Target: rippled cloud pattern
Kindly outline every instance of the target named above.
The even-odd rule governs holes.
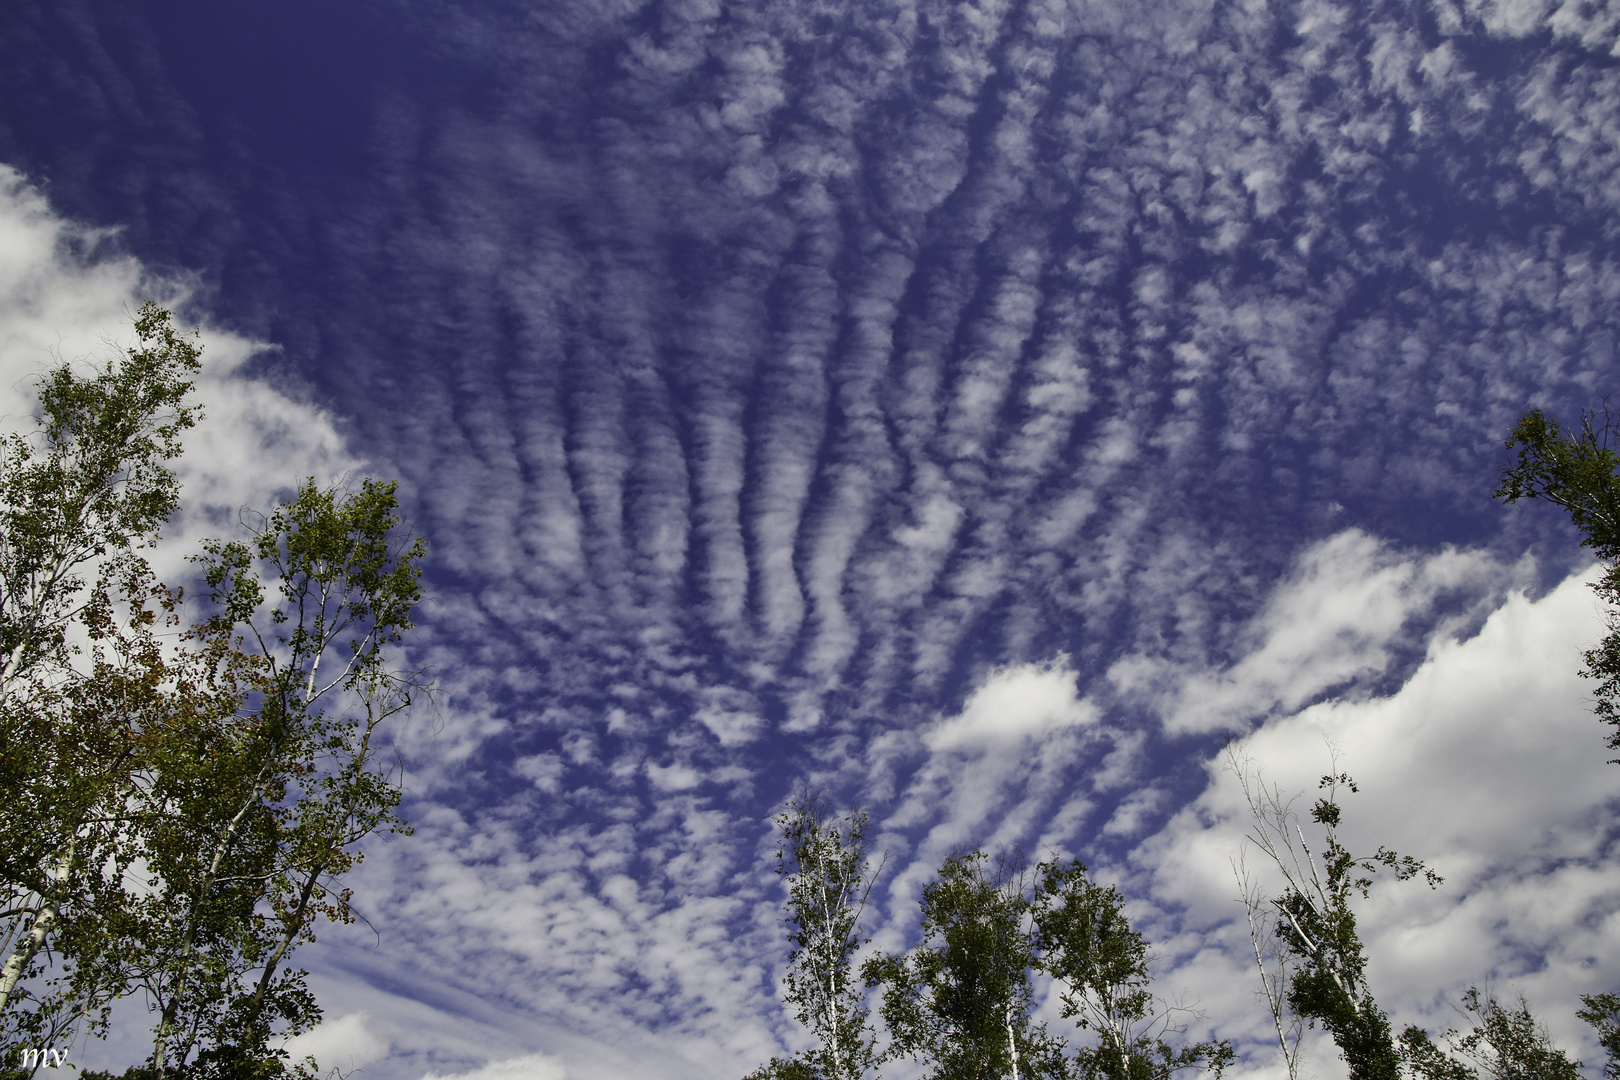
[[[404,481],[414,523],[432,541],[431,593],[418,652],[444,684],[439,721],[404,734],[420,836],[372,855],[364,874],[392,960],[351,956],[330,975],[375,1017],[402,1000],[505,1033],[491,1043],[421,1042],[397,1025],[390,1077],[555,1052],[572,1075],[708,1075],[716,1053],[745,1066],[801,1038],[772,995],[782,955],[765,817],[794,784],[808,781],[873,808],[895,859],[877,930],[893,946],[929,869],[954,845],[1002,842],[1079,852],[1161,900],[1166,934],[1203,933],[1132,856],[1204,790],[1220,740],[1324,700],[1394,693],[1447,635],[1475,634],[1514,587],[1538,593],[1583,564],[1554,516],[1492,504],[1503,434],[1529,406],[1569,415],[1614,388],[1620,284],[1620,13],[1581,0],[862,0],[367,3],[339,13],[225,14],[185,4],[76,2],[7,13],[0,156],[36,178],[63,213],[119,228],[140,258],[196,273],[220,319],[281,349],[260,367],[340,415],[354,454]]]

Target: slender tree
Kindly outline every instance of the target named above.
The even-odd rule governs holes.
[[[1232,863],[1241,899],[1244,904],[1252,951],[1261,984],[1261,996],[1267,1007],[1289,1080],[1298,1080],[1300,1061],[1300,1046],[1306,1023],[1304,1018],[1287,1008],[1289,981],[1293,968],[1290,953],[1280,946],[1282,939],[1278,931],[1278,914],[1264,890],[1250,873],[1245,852],[1241,850]],[[1251,798],[1251,809],[1255,804],[1254,792],[1246,790]]]
[[[292,949],[312,938],[317,918],[351,921],[350,897],[338,879],[362,857],[358,845],[377,830],[410,831],[395,813],[399,798],[396,770],[382,754],[379,727],[426,689],[418,677],[393,665],[392,648],[410,626],[424,544],[401,528],[393,485],[366,481],[357,493],[321,490],[311,481],[256,528],[250,541],[210,543],[202,561],[214,611],[195,631],[198,680],[212,691],[207,699],[233,707],[191,713],[189,727],[171,733],[156,764],[150,802],[152,891],[142,907],[141,981],[159,1013],[151,1065],[157,1077],[197,1056],[201,1062],[262,1062],[278,1056],[268,1047],[273,1031],[297,1032],[320,1016],[299,972],[284,966]]]
[[[1511,504],[1523,498],[1539,498],[1565,509],[1582,536],[1582,545],[1591,548],[1604,570],[1592,588],[1606,605],[1607,634],[1597,646],[1584,652],[1582,676],[1595,681],[1593,712],[1612,729],[1607,738],[1608,749],[1620,751],[1620,457],[1613,445],[1619,428],[1607,404],[1583,413],[1577,430],[1569,430],[1537,409],[1523,415],[1505,440],[1506,449],[1516,454],[1512,465],[1504,472],[1494,496]],[[1620,994],[1585,995],[1579,1017],[1596,1028],[1608,1056],[1604,1080],[1620,1079]]]
[[[786,999],[795,1006],[797,1018],[815,1035],[819,1045],[805,1056],[804,1066],[826,1080],[858,1080],[870,1071],[878,1059],[863,990],[854,973],[854,956],[862,944],[861,916],[883,860],[874,865],[866,846],[867,815],[860,810],[838,817],[821,798],[808,790],[800,790],[775,819],[781,833],[776,869],[787,885],[787,917],[792,945],[785,985]]]
[[[1119,890],[1090,880],[1081,862],[1052,860],[1038,865],[1033,904],[1035,966],[1056,980],[1064,1018],[1073,1018],[1080,1029],[1096,1032],[1096,1043],[1080,1047],[1070,1062],[1076,1080],[1164,1080],[1187,1068],[1207,1068],[1218,1077],[1235,1056],[1229,1042],[1217,1041],[1172,1046],[1166,1036],[1185,1034],[1175,1019],[1182,1010],[1164,1004],[1151,991],[1148,969],[1149,949],[1145,938],[1130,926]]]
[[[1321,854],[1313,852],[1289,800],[1254,776],[1247,763],[1234,758],[1230,764],[1242,784],[1255,824],[1248,838],[1281,873],[1285,885],[1281,895],[1270,899],[1257,892],[1247,892],[1252,927],[1267,926],[1275,937],[1267,944],[1284,968],[1281,978],[1267,978],[1263,947],[1257,947],[1264,988],[1273,1015],[1278,1018],[1279,1038],[1292,1075],[1296,1063],[1281,1018],[1286,1012],[1307,1024],[1320,1023],[1332,1037],[1350,1070],[1351,1080],[1400,1080],[1400,1053],[1386,1013],[1378,1005],[1365,979],[1366,961],[1350,902],[1355,893],[1367,898],[1375,872],[1389,869],[1399,881],[1421,875],[1433,889],[1442,879],[1417,860],[1382,847],[1370,856],[1356,856],[1339,842],[1339,789],[1358,790],[1348,775],[1337,772],[1323,776],[1318,789],[1327,793],[1312,806],[1308,817],[1323,833]],[[1272,919],[1262,922],[1255,908],[1269,909]]]

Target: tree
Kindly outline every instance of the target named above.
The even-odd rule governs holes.
[[[906,953],[874,957],[862,967],[867,985],[884,987],[880,1012],[891,1034],[890,1056],[907,1056],[932,1063],[935,1080],[992,1080],[1064,1075],[1058,1043],[1046,1035],[1044,1026],[1029,1023],[1034,1000],[1030,974],[1034,959],[1027,870],[1017,855],[1003,855],[992,865],[984,852],[976,850],[947,857],[936,879],[923,889],[921,909],[922,942]]]
[[[909,1056],[931,1062],[938,1078],[1072,1077],[1076,1080],[1164,1080],[1187,1068],[1208,1068],[1218,1077],[1235,1056],[1224,1040],[1173,1047],[1166,1037],[1184,1032],[1174,1019],[1186,1010],[1164,1005],[1150,990],[1148,943],[1129,923],[1119,890],[1090,881],[1083,863],[1053,858],[1030,869],[1015,852],[993,860],[977,850],[950,856],[922,896],[922,942],[906,954],[874,957],[864,968],[868,984],[885,986],[881,1013],[891,1032],[890,1056]],[[1052,977],[1064,1016],[1098,1037],[1066,1058],[1064,1040],[1048,1034],[1044,1025],[1031,1023],[1036,972]]]
[[[163,659],[151,631],[158,615],[148,604],[170,605],[141,555],[178,503],[178,483],[165,464],[180,453],[179,435],[195,423],[199,409],[186,401],[199,366],[200,344],[175,330],[168,312],[149,302],[134,319],[138,343],[104,369],[82,374],[66,363],[49,372],[40,387],[38,429],[32,437],[14,433],[0,443],[0,776],[9,804],[0,824],[0,911],[13,925],[0,977],[0,1021],[8,1035],[59,1033],[64,1016],[93,1014],[111,991],[88,958],[107,955],[106,940],[128,899],[119,874],[129,863],[126,808],[139,775],[139,752],[147,724],[161,713]],[[38,958],[51,941],[73,974],[30,992],[25,985],[43,970]]]
[[[1443,1052],[1420,1027],[1408,1027],[1401,1037],[1401,1054],[1418,1080],[1477,1080],[1481,1076],[1494,1080],[1581,1080],[1580,1064],[1553,1045],[1545,1027],[1537,1023],[1522,996],[1516,1008],[1506,1008],[1487,992],[1484,996],[1475,988],[1470,988],[1463,997],[1461,1011],[1475,1022],[1471,1031],[1461,1034],[1454,1030],[1442,1036],[1451,1053]]]
[[[1072,1060],[1072,1073],[1080,1080],[1164,1080],[1187,1068],[1207,1067],[1218,1077],[1235,1056],[1229,1042],[1217,1041],[1171,1047],[1164,1036],[1185,1032],[1173,1021],[1178,1010],[1161,1004],[1149,989],[1148,945],[1144,937],[1132,928],[1124,912],[1124,900],[1117,889],[1090,881],[1083,863],[1053,860],[1039,864],[1033,903],[1035,966],[1053,977],[1059,989],[1063,1018],[1074,1018],[1079,1029],[1097,1032],[1097,1044],[1080,1048]]]
[[[822,1076],[812,1064],[802,1059],[772,1058],[771,1061],[746,1075],[743,1080],[822,1080]]]
[[[139,344],[101,371],[56,368],[41,385],[39,432],[0,441],[0,781],[8,785],[6,814],[0,816],[0,915],[8,924],[0,951],[0,1045],[53,1043],[83,1025],[104,1032],[112,1000],[142,988],[159,1015],[151,1064],[131,1075],[238,1078],[283,1076],[287,1062],[271,1038],[307,1028],[320,1012],[289,956],[322,919],[354,918],[341,875],[361,859],[360,842],[380,829],[400,832],[398,770],[385,756],[380,727],[427,688],[391,658],[420,596],[417,568],[426,548],[399,523],[394,485],[365,481],[358,491],[321,490],[311,482],[237,541],[211,542],[199,559],[209,598],[192,630],[183,634],[184,596],[156,583],[142,553],[178,504],[178,485],[166,465],[198,411],[188,400],[200,346],[173,330],[169,313],[149,303],[135,320]]]
[[[853,957],[862,944],[860,920],[881,863],[873,867],[866,848],[867,815],[860,810],[841,817],[830,812],[824,800],[806,789],[794,795],[775,820],[781,832],[776,869],[787,884],[787,917],[792,945],[785,985],[786,999],[795,1006],[797,1018],[816,1036],[819,1046],[805,1055],[802,1067],[827,1080],[860,1080],[877,1061],[876,1047],[862,990],[854,978]]]
[[[415,674],[394,668],[390,649],[410,627],[425,544],[401,528],[393,485],[367,480],[357,493],[322,490],[308,480],[293,500],[262,520],[249,541],[209,542],[201,559],[213,611],[194,631],[195,681],[208,687],[207,701],[232,707],[192,710],[163,746],[148,799],[152,892],[141,902],[139,980],[160,1013],[150,1067],[158,1078],[199,1051],[198,1061],[268,1061],[278,1055],[268,1044],[278,1022],[288,1034],[310,1027],[320,1015],[300,972],[284,968],[291,950],[313,938],[316,918],[351,921],[350,895],[337,880],[363,857],[358,845],[375,831],[410,832],[395,812],[400,797],[393,766],[380,757],[379,726],[427,688]]]
[[[1578,1018],[1595,1028],[1600,1044],[1608,1054],[1603,1073],[1604,1080],[1620,1080],[1620,994],[1608,993],[1582,996],[1583,1008],[1576,1013]]]
[[[1338,801],[1340,787],[1358,790],[1348,775],[1338,772],[1322,776],[1318,789],[1328,793],[1313,804],[1309,818],[1324,831],[1321,858],[1312,851],[1289,801],[1252,774],[1248,764],[1233,756],[1229,761],[1242,786],[1255,822],[1249,839],[1283,875],[1283,895],[1271,899],[1243,883],[1263,986],[1291,1077],[1297,1071],[1297,1038],[1290,1044],[1284,1013],[1309,1026],[1320,1023],[1332,1037],[1349,1068],[1351,1080],[1399,1080],[1401,1058],[1387,1015],[1378,1005],[1365,980],[1366,962],[1350,900],[1357,892],[1366,899],[1375,873],[1386,868],[1402,881],[1421,875],[1433,889],[1443,880],[1417,860],[1382,847],[1370,856],[1354,856],[1337,838],[1342,816]],[[1277,966],[1268,968],[1268,953]]]
[[[1600,644],[1584,653],[1583,676],[1596,681],[1594,711],[1602,722],[1614,728],[1607,738],[1608,748],[1620,750],[1620,560],[1620,478],[1615,473],[1620,461],[1609,442],[1616,431],[1614,419],[1605,407],[1600,415],[1595,411],[1583,414],[1579,432],[1569,432],[1539,409],[1524,414],[1506,440],[1506,448],[1518,452],[1514,464],[1504,473],[1494,496],[1511,504],[1522,498],[1539,498],[1564,508],[1582,534],[1582,546],[1590,547],[1605,569],[1592,588],[1607,603],[1607,634]]]

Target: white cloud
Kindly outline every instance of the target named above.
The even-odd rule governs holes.
[[[702,774],[687,764],[678,762],[663,766],[648,763],[647,774],[650,781],[658,790],[668,792],[684,791],[697,786],[702,782]]]
[[[294,1063],[313,1056],[321,1073],[336,1068],[347,1074],[383,1057],[390,1051],[388,1042],[371,1031],[367,1024],[368,1013],[354,1012],[337,1019],[324,1021],[313,1030],[287,1040],[284,1045]]]
[[[1524,993],[1566,1046],[1589,1037],[1572,1018],[1579,994],[1611,988],[1620,973],[1613,912],[1620,906],[1620,873],[1603,854],[1611,827],[1615,767],[1604,764],[1603,733],[1590,712],[1586,686],[1577,676],[1581,650],[1603,631],[1585,576],[1571,579],[1538,601],[1513,593],[1490,614],[1477,634],[1460,641],[1442,628],[1430,636],[1428,657],[1398,691],[1360,700],[1331,700],[1273,718],[1235,745],[1272,784],[1314,800],[1317,778],[1330,770],[1329,742],[1361,791],[1344,797],[1344,839],[1353,851],[1370,852],[1382,844],[1423,859],[1447,879],[1435,894],[1417,883],[1380,883],[1359,912],[1371,987],[1398,1023],[1455,1023],[1438,994],[1455,1001],[1464,988],[1495,978],[1498,993]],[[1244,851],[1248,817],[1235,778],[1210,761],[1211,787],[1132,855],[1157,904],[1182,912],[1183,937],[1174,947],[1196,957],[1163,973],[1164,988],[1193,987],[1217,1031],[1259,1039],[1245,933],[1237,919],[1231,860]],[[1265,874],[1251,848],[1247,865]]]
[[[696,717],[716,738],[725,747],[745,745],[758,739],[764,720],[755,713],[710,706],[699,710]]]
[[[1411,621],[1429,617],[1438,601],[1463,596],[1475,601],[1465,607],[1465,615],[1501,580],[1505,571],[1496,558],[1484,552],[1445,550],[1431,556],[1409,557],[1360,530],[1346,530],[1312,546],[1301,554],[1291,577],[1280,585],[1247,629],[1254,647],[1224,671],[1168,673],[1167,662],[1138,655],[1121,658],[1110,671],[1110,679],[1120,690],[1168,696],[1166,722],[1173,732],[1194,732],[1240,727],[1277,709],[1292,710],[1323,693],[1387,671]]]
[[[536,1053],[499,1061],[493,1061],[472,1071],[445,1076],[435,1073],[427,1073],[421,1080],[567,1080],[568,1073],[560,1061],[546,1054]]]
[[[513,769],[521,776],[529,780],[539,789],[551,793],[556,793],[560,788],[561,779],[566,770],[566,766],[559,755],[547,751],[537,754],[520,757],[513,762]]]
[[[1078,699],[1075,672],[1063,661],[1045,664],[1014,665],[992,672],[967,700],[959,714],[941,721],[924,737],[925,744],[935,752],[1002,746],[1063,728],[1095,723],[1098,711],[1092,703]]]
[[[1505,36],[1520,37],[1545,29],[1549,0],[1486,0],[1482,4],[1477,1],[1468,6],[1481,13],[1486,28],[1493,33]]]
[[[0,418],[11,430],[30,430],[34,380],[60,361],[101,363],[134,340],[131,316],[147,298],[174,310],[182,328],[192,317],[189,280],[153,275],[132,258],[117,253],[115,231],[87,229],[54,213],[43,195],[12,168],[0,164]],[[203,406],[204,419],[184,436],[185,455],[172,466],[182,482],[182,508],[166,529],[166,541],[152,560],[161,577],[173,580],[188,572],[184,560],[201,538],[231,532],[241,507],[266,508],[309,476],[326,485],[358,466],[329,417],[293,390],[241,374],[242,365],[266,348],[225,331],[203,326],[203,366],[193,398]]]

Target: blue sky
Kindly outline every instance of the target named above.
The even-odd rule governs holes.
[[[354,881],[376,932],[326,934],[305,953],[330,1021],[306,1043],[379,1079],[735,1076],[804,1039],[774,993],[784,956],[768,816],[800,782],[870,808],[890,857],[871,926],[881,947],[902,946],[922,883],[952,848],[1009,843],[1079,855],[1124,889],[1159,950],[1160,989],[1201,1003],[1204,1029],[1240,1043],[1244,1076],[1276,1076],[1230,872],[1245,826],[1219,752],[1231,736],[1278,784],[1312,787],[1334,745],[1364,791],[1348,809],[1353,837],[1428,858],[1448,879],[1440,892],[1376,891],[1366,914],[1373,984],[1398,1020],[1453,1023],[1446,1001],[1485,979],[1529,999],[1572,1047],[1578,994],[1620,988],[1620,874],[1612,860],[1616,781],[1575,669],[1601,627],[1573,533],[1550,508],[1493,504],[1503,434],[1531,406],[1569,417],[1615,388],[1620,279],[1620,13],[1582,0],[1208,2],[1203,0],[501,2],[12,0],[0,12],[0,356],[10,384],[123,330],[126,309],[155,294],[208,328],[210,423],[193,445],[175,548],[307,474],[398,477],[410,518],[432,544],[428,602],[411,656],[439,673],[439,711],[400,728],[416,837],[374,847]]]

